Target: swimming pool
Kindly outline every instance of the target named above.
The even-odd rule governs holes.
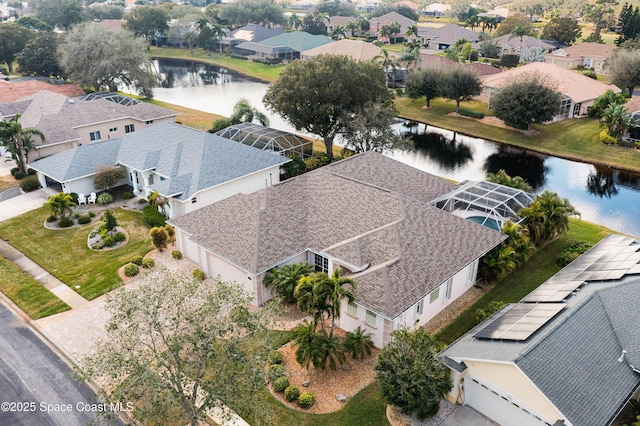
[[[500,231],[500,225],[498,221],[492,218],[481,216],[471,216],[465,218],[474,222],[482,225],[491,229],[498,231]]]

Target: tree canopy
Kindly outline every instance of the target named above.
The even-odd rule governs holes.
[[[77,0],[39,0],[35,2],[36,12],[36,17],[49,25],[53,27],[58,27],[67,30],[76,24],[80,23],[89,19],[88,15]]]
[[[451,383],[449,369],[437,358],[437,354],[443,347],[420,327],[412,331],[406,328],[392,331],[391,335],[392,339],[388,345],[384,347],[379,355],[375,368],[382,396],[387,402],[399,408],[403,414],[410,415],[416,414],[418,419],[422,420],[437,413],[440,401],[445,394],[451,390]]]
[[[15,23],[6,24],[0,25],[0,47],[0,63],[4,62],[7,64],[9,72],[13,72],[13,62],[18,54],[22,51],[30,40],[36,36],[34,32],[26,28]]]
[[[328,155],[332,159],[334,138],[339,134],[345,132],[358,109],[371,103],[390,104],[392,96],[385,86],[385,75],[380,65],[369,62],[357,62],[345,56],[321,55],[304,61],[295,61],[282,71],[279,78],[269,89],[264,98],[265,105],[271,110],[279,114],[298,130],[304,129],[323,138]]]
[[[613,83],[624,90],[627,90],[629,97],[631,97],[635,88],[640,86],[640,50],[621,49],[617,49],[614,55],[611,59],[610,66],[610,73]]]
[[[28,75],[37,75],[47,77],[64,78],[65,74],[58,61],[57,54],[57,50],[59,43],[59,35],[49,32],[40,32],[37,36],[27,43],[23,50],[16,57],[21,73]]]
[[[560,198],[557,193],[546,190],[542,193],[537,195],[532,203],[527,207],[520,210],[518,216],[523,218],[522,224],[528,228],[529,237],[534,244],[540,246],[558,236],[559,234],[566,233],[569,228],[569,216],[579,216],[579,212],[575,209],[567,198]]]
[[[514,15],[508,17],[501,22],[497,28],[494,37],[498,37],[504,35],[512,33],[516,27],[520,25],[523,26],[525,31],[523,35],[531,35],[533,32],[533,27],[530,19],[522,15]]]
[[[568,17],[560,17],[556,18],[553,18],[544,28],[541,35],[541,39],[557,41],[568,46],[573,44],[581,35],[582,31],[577,21]]]
[[[426,69],[419,69],[409,75],[405,81],[405,89],[408,96],[412,99],[416,99],[424,96],[426,101],[426,106],[430,108],[430,101],[442,95],[441,86],[444,74],[442,70],[435,68],[430,68]]]
[[[343,134],[346,143],[345,147],[359,153],[367,151],[376,151],[380,152],[388,150],[400,149],[409,149],[414,146],[411,140],[400,135],[391,126],[395,120],[396,112],[393,105],[373,102],[357,108],[351,115],[351,119],[345,119],[347,125]]]
[[[110,31],[92,23],[77,26],[65,34],[58,50],[61,65],[70,78],[80,84],[92,86],[95,91],[99,91],[105,87],[112,91],[116,91],[120,82],[136,90],[142,95],[148,98],[152,98],[152,90],[155,84],[155,76],[151,70],[151,65],[146,53],[146,44],[144,40],[137,38],[128,30]]]
[[[125,23],[124,27],[132,32],[137,36],[143,37],[150,43],[157,41],[157,34],[163,34],[169,30],[168,22],[170,18],[169,14],[165,10],[161,8],[150,6],[138,6],[125,16]]]
[[[530,129],[531,123],[535,122],[540,123],[550,121],[557,113],[560,107],[561,95],[555,90],[547,86],[536,76],[530,76],[525,79],[515,82],[504,88],[494,95],[491,100],[491,108],[494,114],[508,125],[514,127],[522,129]]]
[[[469,101],[475,96],[480,94],[482,86],[477,74],[472,70],[459,66],[444,74],[444,79],[442,83],[442,96],[456,102],[456,113],[459,113],[460,103],[464,101]]]
[[[272,0],[239,0],[235,2],[223,5],[220,9],[220,18],[230,21],[234,27],[239,27],[250,23],[254,23],[265,26],[276,25],[285,25],[285,19],[283,9]]]

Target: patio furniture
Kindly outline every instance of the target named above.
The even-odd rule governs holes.
[[[88,199],[88,203],[91,204],[95,204],[96,202],[97,197],[95,192],[92,192],[89,197]]]
[[[84,194],[80,193],[78,195],[78,205],[87,204],[87,199]]]

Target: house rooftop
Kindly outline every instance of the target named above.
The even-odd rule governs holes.
[[[2,103],[8,103],[16,101],[35,94],[41,91],[48,91],[71,97],[83,96],[85,93],[80,87],[74,84],[60,83],[57,79],[55,84],[50,83],[48,78],[45,80],[37,78],[25,78],[21,79],[8,81],[0,80],[0,99]]]
[[[252,194],[240,194],[172,220],[172,224],[190,235],[190,239],[250,273],[260,274],[307,250],[326,255],[353,272],[358,285],[356,296],[359,303],[389,318],[394,318],[504,239],[502,234],[432,207],[427,202],[452,189],[453,184],[374,152],[367,152],[318,169]]]
[[[586,42],[584,43],[580,43],[572,46],[560,48],[550,54],[554,56],[566,57],[570,59],[576,59],[588,57],[594,57],[596,56],[606,58],[611,57],[616,48],[616,46],[600,43]]]
[[[370,61],[382,54],[382,49],[374,44],[361,41],[344,39],[326,44],[302,52],[302,59],[306,58],[313,57],[325,54],[334,55],[343,55],[348,56],[357,61]]]
[[[299,31],[295,31],[281,34],[258,42],[248,42],[240,43],[236,48],[263,53],[271,54],[275,52],[302,52],[322,45],[334,41],[330,38],[323,35],[313,35],[306,32]]]

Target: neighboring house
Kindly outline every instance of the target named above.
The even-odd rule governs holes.
[[[523,56],[523,53],[532,49],[537,49],[546,54],[556,48],[555,44],[526,35],[523,36],[521,41],[519,36],[514,36],[510,34],[506,34],[504,35],[493,39],[493,43],[500,46],[501,54],[513,54]]]
[[[300,31],[295,31],[281,34],[258,42],[244,42],[237,45],[233,50],[237,53],[251,56],[287,60],[292,60],[299,59],[302,52],[334,41],[330,38],[323,35],[314,35]]]
[[[587,116],[587,108],[592,105],[595,99],[608,90],[612,90],[618,94],[621,90],[616,86],[603,83],[573,71],[549,63],[533,62],[528,64],[499,73],[480,77],[484,89],[478,99],[491,105],[491,99],[494,94],[518,79],[533,75],[540,76],[545,83],[559,92],[562,96],[559,112],[553,121],[557,121],[569,118]]]
[[[409,8],[417,12],[419,9],[419,4],[415,2],[408,0],[402,0],[404,1],[396,2],[397,6],[404,6]]]
[[[282,156],[248,146],[205,132],[164,121],[123,137],[80,146],[46,158],[30,163],[29,167],[36,170],[42,187],[59,185],[62,191],[88,194],[96,191],[93,181],[95,173],[101,168],[119,166],[125,173],[125,178],[118,185],[129,184],[137,196],[147,198],[153,190],[168,199],[166,211],[168,217],[177,217],[238,193],[252,192],[278,182],[280,178],[280,166],[291,160]]]
[[[293,10],[309,10],[311,9],[318,4],[318,0],[299,0],[295,2],[294,2],[289,5],[289,8]]]
[[[282,28],[268,28],[254,24],[248,24],[233,31],[227,36],[222,39],[221,42],[222,46],[228,50],[233,48],[239,44],[245,42],[258,42],[282,34],[285,30]]]
[[[383,26],[398,23],[401,25],[400,32],[391,37],[406,37],[406,33],[409,27],[416,25],[416,21],[410,19],[396,12],[391,12],[384,15],[370,19],[370,26],[369,30],[371,35],[376,37],[380,40],[382,37],[379,32]]]
[[[451,5],[447,4],[437,3],[433,3],[429,5],[423,10],[419,13],[424,16],[441,17],[445,16],[451,9]]]
[[[55,80],[42,77],[28,77],[6,81],[0,78],[0,105],[19,100],[28,96],[33,95],[41,91],[48,91],[64,95],[68,97],[77,97],[84,96],[85,93],[78,85],[65,83],[59,80]]]
[[[371,12],[378,8],[379,6],[383,4],[383,1],[379,0],[369,0],[362,2],[356,3],[355,7],[358,12],[370,13]]]
[[[301,59],[306,59],[326,54],[331,55],[345,55],[357,61],[371,61],[383,54],[382,53],[382,49],[374,44],[361,41],[344,39],[334,42],[325,44],[321,46],[305,51],[301,53]]]
[[[360,326],[371,334],[375,346],[382,347],[388,343],[392,329],[424,324],[475,284],[479,259],[505,238],[502,234],[430,205],[431,201],[455,189],[454,184],[374,152],[366,152],[293,178],[251,194],[237,195],[170,221],[176,229],[177,245],[185,257],[196,262],[208,276],[219,276],[224,280],[237,282],[253,295],[255,305],[263,305],[273,294],[263,286],[264,275],[271,269],[295,262],[307,262],[317,270],[330,273],[336,269],[357,282],[355,303],[342,305],[339,326],[348,331]]]
[[[496,74],[497,74],[503,71],[496,66],[491,65],[484,63],[476,62],[469,64],[464,64],[464,66],[468,68],[473,70],[478,76],[482,76]]]
[[[575,69],[579,67],[589,68],[598,73],[608,73],[607,61],[613,54],[616,47],[612,45],[597,43],[581,43],[573,46],[561,48],[551,53],[546,56],[546,62],[557,65],[564,68],[571,69]]]
[[[629,127],[625,132],[624,139],[635,142],[640,142],[640,98],[636,97],[632,98],[624,105],[628,112],[632,114],[633,119],[635,125]]]
[[[340,16],[331,16],[327,25],[327,33],[330,34],[338,27],[342,27],[347,34],[351,36],[350,31],[346,29],[347,25],[351,22],[357,21],[354,17]],[[360,30],[356,30],[353,35],[360,35]]]
[[[463,38],[473,45],[479,41],[480,33],[475,32],[467,29],[455,24],[448,24],[438,28],[430,27],[426,27],[420,26],[419,29],[418,35],[421,40],[422,45],[429,49],[438,50],[444,50],[455,44],[455,42]]]
[[[99,92],[86,96],[82,99],[72,98],[48,91],[41,91],[20,100],[0,105],[0,118],[7,120],[12,119],[17,113],[21,114],[20,119],[23,128],[36,128],[45,135],[45,144],[40,143],[39,138],[35,137],[36,147],[28,154],[31,160],[48,156],[79,146],[107,139],[117,138],[142,129],[155,122],[174,122],[177,114],[173,111],[131,98],[111,93]]]
[[[528,425],[606,426],[611,424],[631,398],[637,398],[640,385],[640,334],[637,327],[640,320],[640,264],[640,241],[620,235],[610,235],[548,280],[518,303],[510,304],[474,328],[439,354],[451,371],[453,387],[447,397],[450,401],[471,407],[500,425]]]

